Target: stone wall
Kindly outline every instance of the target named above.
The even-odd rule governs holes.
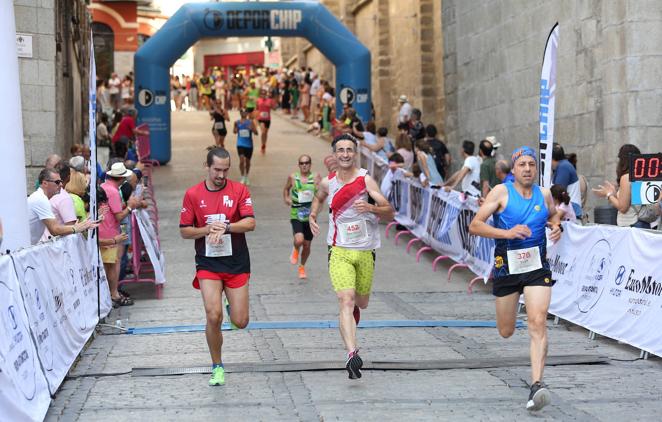
[[[444,73],[446,104],[446,133],[451,149],[457,158],[462,139],[477,141],[492,134],[503,144],[503,152],[508,154],[518,145],[526,144],[537,147],[539,84],[542,57],[546,39],[553,24],[558,21],[560,26],[560,40],[558,56],[555,139],[569,152],[578,153],[578,168],[594,186],[606,179],[614,180],[618,148],[625,143],[633,143],[645,152],[662,151],[662,109],[659,105],[662,62],[662,1],[592,0],[559,0],[544,2],[517,2],[501,0],[475,1],[443,0]],[[595,198],[589,194],[590,204],[596,204]]]
[[[408,96],[413,106],[421,109],[425,123],[435,123],[443,133],[443,116],[444,108],[441,22],[441,2],[437,0],[414,0],[410,1],[386,0],[321,0],[323,4],[372,52],[372,97],[378,126],[386,126],[394,133],[398,107],[397,98],[403,94]],[[309,49],[309,44],[295,39],[282,39],[283,62],[287,63],[292,59],[291,65],[308,65],[335,83],[332,73],[333,65],[325,59],[320,62],[321,55],[314,47]]]

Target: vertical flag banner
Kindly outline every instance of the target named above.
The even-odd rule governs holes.
[[[539,152],[540,174],[540,186],[549,188],[551,186],[552,166],[552,148],[554,140],[554,127],[555,105],[557,58],[557,54],[559,39],[559,27],[557,22],[551,30],[547,40],[544,53],[540,83],[539,127]]]
[[[97,163],[96,132],[96,67],[94,53],[94,49],[92,32],[90,32],[89,61],[89,102],[88,106],[89,120],[89,130],[88,134],[90,145],[90,150],[91,154],[90,161],[90,216],[93,220],[98,220],[96,203]]]

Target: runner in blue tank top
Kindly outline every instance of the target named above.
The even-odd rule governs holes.
[[[560,238],[562,230],[559,215],[556,211],[550,191],[534,184],[538,177],[536,154],[531,148],[524,146],[515,150],[512,156],[512,172],[516,181],[498,185],[489,192],[469,228],[471,234],[496,239],[495,260],[493,271],[493,293],[496,297],[496,320],[500,335],[506,338],[514,334],[517,309],[520,294],[524,293],[530,339],[530,352],[532,375],[529,399],[526,406],[527,410],[540,410],[551,401],[550,394],[542,380],[547,350],[547,338],[546,319],[551,297],[551,288],[554,283],[546,256],[546,226],[552,228],[549,239],[554,242]],[[493,214],[495,227],[486,223]]]
[[[233,131],[237,136],[237,149],[240,160],[240,169],[241,177],[240,182],[248,186],[250,183],[248,176],[250,169],[250,162],[253,152],[253,141],[252,136],[253,134],[257,135],[258,133],[256,126],[252,120],[248,118],[248,111],[244,109],[240,110],[241,119],[235,122]]]

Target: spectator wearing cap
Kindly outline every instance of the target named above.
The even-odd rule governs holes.
[[[490,190],[500,182],[496,175],[496,161],[493,155],[493,144],[489,140],[485,139],[479,143],[479,155],[482,160],[480,167],[480,183],[482,196],[486,197]]]
[[[109,211],[99,227],[99,236],[100,240],[116,239],[120,232],[120,221],[129,215],[133,209],[139,206],[139,202],[136,198],[131,197],[127,200],[126,207],[122,207],[122,202],[119,190],[120,185],[124,182],[127,177],[133,175],[133,171],[127,170],[123,162],[117,162],[112,165],[110,169],[106,174],[106,181],[100,186],[105,192],[108,199],[108,203]],[[120,295],[118,290],[119,274],[119,249],[120,245],[114,243],[101,248],[101,255],[109,285],[112,300],[114,307],[132,305],[133,301],[128,297]]]
[[[58,222],[51,206],[49,199],[56,195],[60,190],[62,185],[62,181],[59,174],[56,170],[44,168],[40,173],[38,177],[39,187],[27,198],[28,208],[28,215],[31,243],[33,245],[39,242],[47,228],[51,235],[61,236],[78,233],[91,228],[95,228],[96,224],[88,220],[70,225],[65,225]]]
[[[405,95],[400,95],[398,102],[400,106],[398,116],[398,124],[404,123],[408,124],[411,117],[412,110],[412,106],[408,101],[408,97]]]
[[[457,184],[461,182],[461,190],[465,193],[476,197],[480,197],[480,159],[474,155],[475,149],[475,145],[473,141],[465,140],[462,145],[462,154],[464,158],[464,162],[462,168],[453,174],[450,179],[446,182],[444,186],[450,188],[454,188]]]
[[[575,168],[567,159],[563,147],[555,142],[552,151],[552,170],[553,168],[552,184],[557,184],[565,187],[569,195],[572,206],[578,219],[581,219],[583,214],[581,206],[581,196],[580,181]]]

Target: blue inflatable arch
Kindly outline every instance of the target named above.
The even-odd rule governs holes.
[[[337,116],[342,112],[342,99],[351,103],[364,121],[369,120],[371,112],[370,69],[370,52],[356,37],[321,4],[314,2],[226,2],[220,3],[193,3],[182,6],[137,52],[134,59],[135,79],[135,102],[138,113],[138,123],[146,123],[150,125],[152,158],[166,164],[171,159],[170,94],[169,69],[185,51],[202,37],[249,37],[261,36],[304,37],[321,51],[336,67]]]

